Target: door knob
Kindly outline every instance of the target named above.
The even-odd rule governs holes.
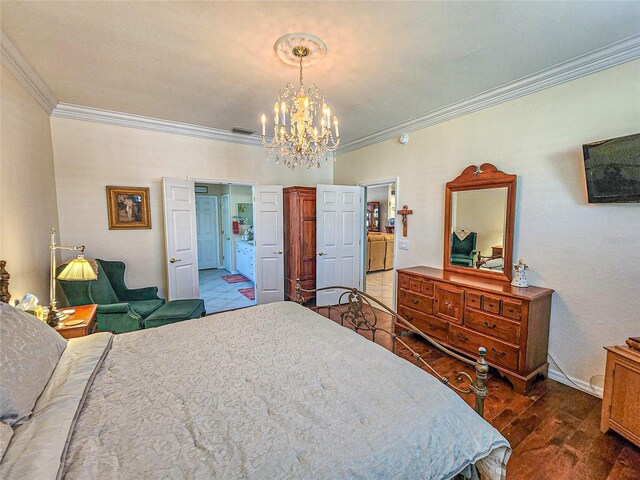
[[[322,252],[318,252],[318,255],[321,256],[327,255],[326,253],[321,251]]]
[[[171,263],[175,263],[181,261],[181,259],[177,259],[173,257],[171,257],[170,260]]]
[[[283,250],[279,249],[281,250],[277,250],[272,253],[276,254],[282,254],[283,252]]]

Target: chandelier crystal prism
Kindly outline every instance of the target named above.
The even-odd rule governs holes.
[[[280,163],[292,170],[298,167],[319,168],[323,159],[328,164],[329,156],[336,151],[340,141],[338,120],[326,103],[323,92],[313,83],[305,91],[303,79],[303,65],[313,65],[319,57],[326,55],[326,47],[320,39],[308,34],[290,34],[279,39],[276,43],[275,48],[278,55],[286,64],[299,63],[299,88],[290,83],[280,90],[273,108],[273,136],[269,141],[266,136],[267,118],[263,113],[261,118],[262,126],[262,142],[266,150],[267,160],[274,156],[276,164]]]

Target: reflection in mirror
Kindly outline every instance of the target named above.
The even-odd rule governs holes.
[[[505,267],[504,252],[506,225],[507,201],[508,187],[454,191],[451,195],[451,233],[450,254],[449,261],[452,266],[475,268],[488,271],[503,272]]]

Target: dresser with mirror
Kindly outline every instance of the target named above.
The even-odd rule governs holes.
[[[502,172],[489,163],[478,166],[468,166],[457,178],[446,184],[445,191],[443,268],[417,267],[398,269],[397,297],[399,314],[439,342],[456,351],[473,357],[481,346],[487,348],[486,361],[510,381],[518,393],[528,393],[537,378],[546,376],[548,368],[547,358],[552,289],[532,286],[520,288],[511,285],[516,199],[517,176]]]

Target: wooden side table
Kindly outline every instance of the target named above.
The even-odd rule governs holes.
[[[80,337],[92,334],[97,330],[96,311],[97,313],[97,304],[92,304],[83,306],[69,307],[75,309],[75,313],[64,319],[56,329],[64,338],[68,339]],[[62,324],[73,320],[83,320],[82,324],[71,326],[65,326]]]
[[[626,346],[611,346],[605,348],[607,352],[607,358],[604,390],[601,419],[601,430],[604,434],[610,429],[614,430],[638,446],[640,446],[640,353]]]

